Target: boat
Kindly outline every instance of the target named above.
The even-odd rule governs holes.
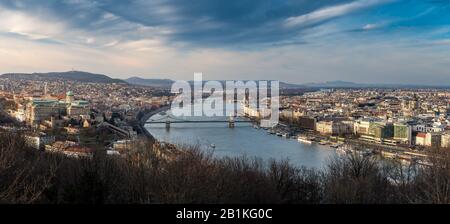
[[[339,154],[346,154],[350,152],[345,148],[347,147],[341,147],[343,146],[339,147],[336,149],[336,152]]]
[[[338,148],[342,145],[340,144],[334,144],[330,145],[330,147],[338,149],[336,148]]]
[[[316,137],[311,137],[309,138],[308,139],[314,142],[319,142]]]
[[[299,136],[297,139],[298,141],[303,143],[312,144],[313,142],[307,138],[303,136]]]

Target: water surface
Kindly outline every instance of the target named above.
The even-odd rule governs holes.
[[[283,160],[288,159],[292,165],[318,168],[322,168],[329,158],[336,155],[335,150],[328,146],[323,146],[316,143],[311,144],[307,144],[299,142],[295,139],[288,139],[267,133],[265,129],[255,129],[251,123],[236,123],[236,128],[228,128],[228,123],[183,123],[171,124],[170,129],[166,129],[165,124],[149,124],[145,126],[155,138],[161,141],[177,144],[200,145],[204,149],[214,149],[214,155],[219,157],[226,156],[232,157],[245,155],[249,157],[258,157],[264,160],[272,159]],[[157,120],[166,116],[158,114],[150,118],[150,120]],[[213,118],[197,118],[183,118],[197,121],[203,119],[215,119]],[[170,110],[166,113],[170,114]]]

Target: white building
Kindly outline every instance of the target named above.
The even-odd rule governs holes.
[[[444,148],[450,148],[450,134],[449,132],[445,132],[447,133],[442,134],[441,141],[441,147]]]
[[[435,133],[444,131],[444,127],[441,125],[432,125],[434,126],[428,125],[421,124],[417,125],[413,125],[412,127],[412,130],[415,132]]]
[[[56,141],[54,136],[49,136],[42,133],[38,133],[40,134],[33,134],[25,135],[25,140],[28,145],[36,149],[43,149],[47,144],[51,144]]]

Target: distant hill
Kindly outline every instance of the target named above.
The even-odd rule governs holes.
[[[132,77],[124,80],[130,84],[136,85],[140,85],[156,87],[167,88],[171,88],[172,84],[176,81],[168,79],[146,79],[138,77]],[[306,86],[302,85],[293,84],[282,82],[280,82],[280,88],[291,89],[302,88],[306,88]],[[224,85],[225,85],[226,80],[217,80],[220,82]],[[190,81],[189,82],[192,86],[193,82],[194,81]],[[204,80],[205,83],[209,80]],[[245,82],[248,80],[242,80]]]
[[[402,84],[394,83],[390,84],[376,83],[357,83],[348,81],[336,80],[334,81],[330,81],[314,83],[297,84],[293,83],[289,83],[280,81],[280,89],[293,90],[303,90],[301,89],[311,90],[323,88],[414,88],[450,88],[450,86],[446,85],[437,85],[415,84]],[[168,79],[148,79],[137,77],[133,77],[125,80],[127,83],[135,85],[142,85],[146,86],[166,88],[170,88],[175,81]],[[217,80],[225,86],[226,80]],[[193,81],[189,81],[190,84],[193,85]],[[247,80],[241,80],[245,82],[249,80]],[[209,80],[204,80],[205,83]]]
[[[437,85],[415,84],[402,84],[394,83],[390,84],[376,83],[357,83],[345,81],[338,80],[336,81],[331,81],[320,83],[308,83],[304,84],[304,86],[316,88],[447,88],[450,86],[446,85]]]
[[[284,82],[280,82],[280,88],[283,89],[297,89],[312,88],[310,87],[305,85],[297,84],[288,83]]]
[[[133,77],[129,78],[124,80],[124,81],[130,84],[137,85],[147,86],[165,88],[171,88],[171,87],[174,82],[173,80],[167,79],[146,79],[138,77]]]
[[[113,79],[105,75],[99,74],[95,74],[86,72],[78,71],[70,71],[68,72],[60,72],[38,73],[9,73],[1,75],[0,77],[5,78],[13,79],[30,80],[43,80],[43,81],[47,80],[51,81],[52,80],[60,80],[77,81],[81,82],[104,83],[125,83],[125,81],[118,79]]]
[[[360,84],[351,82],[336,80],[338,81],[331,81],[320,83],[307,83],[303,85],[310,87],[325,88],[350,88],[365,87],[369,85],[365,84]]]

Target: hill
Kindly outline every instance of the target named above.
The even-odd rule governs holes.
[[[392,83],[388,84],[384,83],[357,83],[345,81],[338,80],[336,81],[330,81],[319,83],[307,83],[303,85],[305,86],[315,88],[410,88],[414,89],[425,88],[449,88],[449,86],[447,85],[438,85],[416,84],[406,84]]]
[[[10,73],[4,74],[0,76],[2,78],[16,79],[27,80],[43,80],[41,81],[50,80],[48,81],[55,80],[60,80],[77,81],[81,82],[104,83],[125,83],[125,81],[118,79],[113,79],[105,75],[99,74],[95,74],[86,72],[78,71],[70,71],[68,72],[60,72],[38,73]]]
[[[167,79],[146,79],[138,77],[132,77],[130,78],[124,80],[124,81],[130,84],[137,85],[149,86],[154,87],[167,88],[171,88],[171,87],[174,82],[173,80]]]
[[[153,87],[170,88],[175,81],[174,80],[166,79],[146,79],[138,77],[132,77],[124,80],[129,84],[138,85],[150,86]],[[292,89],[305,88],[306,86],[296,84],[292,84],[283,82],[280,82],[280,88],[285,89]],[[219,80],[220,84],[221,82],[224,87],[225,85],[226,80]],[[192,86],[193,82],[194,81],[190,81],[189,82]],[[207,82],[209,80],[204,80],[203,83]],[[244,80],[244,82],[248,81],[249,80]]]
[[[307,83],[303,85],[310,87],[325,88],[350,88],[365,87],[370,85],[364,84],[360,84],[351,82],[336,80],[338,81],[329,81],[321,83]]]

